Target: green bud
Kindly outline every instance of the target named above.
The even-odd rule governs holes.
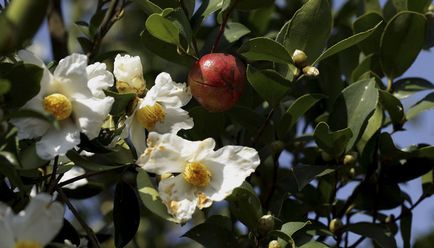
[[[268,247],[269,248],[281,248],[281,246],[277,240],[273,240],[269,242]]]
[[[334,234],[335,234],[341,230],[343,226],[343,225],[342,221],[338,218],[334,218],[336,219],[332,219],[329,225],[329,230]]]
[[[275,221],[274,222],[274,217],[271,215],[263,215],[259,220],[258,231],[263,235],[267,234],[270,231],[274,229]]]
[[[318,77],[319,75],[319,70],[315,67],[311,66],[307,66],[303,68],[303,72],[305,76],[312,78]]]
[[[292,59],[295,65],[300,67],[304,67],[305,66],[307,62],[307,58],[308,58],[306,54],[302,51],[297,49],[298,50],[295,50],[292,56]]]

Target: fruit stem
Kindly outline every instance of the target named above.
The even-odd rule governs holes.
[[[219,47],[221,38],[224,32],[231,13],[237,4],[238,0],[235,0],[228,10],[225,16],[224,17],[220,27],[219,32],[214,43],[212,48],[211,53],[214,53],[218,47]]]
[[[388,78],[387,81],[387,90],[386,88],[387,92],[392,92],[393,80],[392,78]]]

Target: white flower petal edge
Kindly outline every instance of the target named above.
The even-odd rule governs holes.
[[[163,135],[153,132],[149,134],[148,143],[148,147],[138,160],[137,163],[143,170],[161,175],[169,173],[180,173],[178,176],[164,179],[160,182],[159,189],[160,196],[167,208],[169,213],[173,215],[175,219],[180,222],[184,222],[190,219],[196,207],[200,209],[208,207],[215,201],[220,201],[232,193],[234,189],[242,184],[245,179],[253,172],[260,163],[260,159],[256,150],[252,148],[240,146],[226,146],[214,152],[215,143],[213,139],[208,139],[201,141],[190,141],[183,139],[172,133],[162,134]]]
[[[14,237],[13,232],[10,225],[9,220],[11,213],[12,212],[10,208],[4,204],[0,202],[0,247],[4,247],[6,248],[13,247],[14,245]]]
[[[114,82],[113,74],[106,70],[106,64],[97,62],[95,63],[87,66],[86,68],[88,80],[87,84],[93,95],[94,96],[98,98],[102,98],[106,97],[106,96],[103,90],[113,86]]]
[[[13,214],[10,208],[6,208],[6,214],[3,220],[0,215],[0,221],[4,221],[3,225],[8,227],[12,232],[8,234],[9,233],[0,232],[0,243],[12,237],[13,241],[12,246],[0,246],[3,247],[14,247],[13,243],[21,241],[30,241],[38,243],[40,245],[44,246],[52,240],[60,230],[63,225],[64,207],[58,202],[53,202],[50,195],[44,193],[40,193],[33,198],[32,197],[27,207],[17,215]]]
[[[64,182],[68,180],[82,175],[85,174],[85,170],[80,167],[76,166],[73,167],[65,173],[59,182],[60,183]],[[86,185],[88,182],[89,181],[85,178],[84,178],[71,183],[66,185],[63,187],[70,189],[75,189],[82,186]]]
[[[179,108],[187,104],[191,100],[192,96],[190,89],[185,83],[178,83],[174,82],[169,73],[163,72],[156,76],[155,85],[150,89],[145,98],[145,104],[153,104],[157,101],[164,104],[165,107],[175,108]]]

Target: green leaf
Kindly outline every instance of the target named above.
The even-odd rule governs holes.
[[[394,238],[392,233],[385,228],[378,224],[371,223],[365,222],[358,222],[360,223],[351,224],[346,226],[345,229],[349,231],[372,239],[377,242],[377,243],[380,247],[387,248],[393,248],[397,247],[396,242]]]
[[[334,157],[337,158],[343,154],[346,150],[347,145],[353,136],[352,132],[350,128],[346,128],[341,130],[335,131],[334,132],[330,130],[328,125],[324,122],[320,122],[316,127],[313,135],[316,143],[317,143],[318,147]]]
[[[248,64],[247,73],[246,71],[248,81],[262,98],[270,103],[270,105],[274,106],[279,103],[281,99],[285,96],[288,91],[290,87],[290,82],[284,79],[280,74],[273,70],[268,69],[264,70],[259,70]]]
[[[378,55],[374,54],[370,54],[362,60],[359,64],[353,71],[351,75],[351,82],[355,82],[359,80],[362,80],[362,76],[366,75],[365,74],[365,73],[370,72],[380,67]]]
[[[301,117],[310,109],[317,103],[327,96],[320,94],[306,94],[296,99],[287,110],[283,115],[278,125],[277,129],[279,137],[283,138],[286,133],[295,125],[300,117]]]
[[[395,97],[391,94],[386,91],[382,90],[379,90],[379,98],[382,105],[388,112],[395,129],[402,129],[402,125],[406,122],[406,118],[404,112],[404,108],[400,100]]]
[[[231,213],[251,230],[254,230],[258,223],[259,218],[262,216],[262,212],[261,203],[256,194],[248,183],[244,183],[243,186],[237,188],[233,191],[231,195],[226,198],[229,201]]]
[[[381,26],[383,22],[379,22],[381,23],[378,23],[372,28],[366,31],[358,33],[343,40],[337,43],[331,47],[329,48],[318,57],[313,64],[316,64],[323,60],[344,50],[359,43],[369,37]]]
[[[188,44],[183,44],[186,49],[192,41],[192,32],[190,22],[188,18],[182,8],[179,7],[172,10],[173,9],[166,9],[163,11],[163,15],[167,20],[171,21],[174,26],[179,30],[179,34],[184,38],[183,42],[185,42]]]
[[[241,55],[247,59],[253,61],[263,60],[268,61],[285,64],[292,63],[292,59],[291,56],[285,48],[280,44],[271,39],[263,37],[251,39],[243,44],[238,50]]]
[[[378,104],[373,114],[368,120],[368,122],[364,131],[362,135],[357,143],[357,149],[362,153],[364,150],[366,146],[369,141],[382,126],[384,116],[382,108]]]
[[[296,49],[304,51],[307,55],[309,64],[316,59],[321,53],[325,46],[330,34],[332,26],[332,15],[330,5],[328,0],[309,0],[294,14],[293,18],[284,25],[278,37],[277,41],[282,41],[283,46],[287,48],[289,54],[293,54]]]
[[[79,153],[73,150],[71,150],[67,152],[66,156],[76,165],[81,167],[87,171],[103,171],[120,169],[121,168],[126,166],[124,165],[110,165],[102,164],[92,161],[92,157],[86,158],[79,155]]]
[[[77,37],[77,41],[78,41],[84,53],[85,53],[91,50],[92,48],[92,43],[88,38],[84,37]]]
[[[238,247],[238,243],[232,232],[228,230],[221,226],[214,223],[209,223],[205,222],[194,227],[182,236],[190,238],[203,245],[210,248],[233,247]]]
[[[401,215],[403,216],[400,221],[400,228],[401,234],[403,241],[403,248],[410,248],[411,246],[411,236],[412,218],[412,214],[411,210],[405,207],[402,207],[402,210]]]
[[[11,84],[9,80],[3,79],[0,78],[0,95],[3,95],[7,93],[7,91],[8,93],[11,87]]]
[[[28,170],[29,169],[35,169],[47,164],[49,161],[43,159],[38,156],[36,150],[36,146],[37,145],[33,144],[23,149],[21,149],[18,155],[20,163],[20,169]]]
[[[273,4],[274,2],[274,0],[238,0],[236,5],[235,8],[245,10],[249,10],[267,7]]]
[[[25,189],[23,182],[16,169],[17,165],[17,163],[15,155],[9,152],[5,151],[0,151],[0,160],[1,164],[0,169],[0,174],[6,176],[9,180],[12,185],[12,186],[17,187],[20,189],[21,194],[25,192],[24,187]]]
[[[407,1],[409,0],[392,0],[393,3],[396,9],[399,11],[407,10]],[[415,0],[411,0],[409,1],[413,1]]]
[[[104,90],[104,93],[108,96],[112,96],[115,100],[114,104],[113,104],[111,109],[110,114],[114,116],[119,116],[126,112],[128,107],[137,95],[133,93],[123,94],[119,93],[108,90]]]
[[[378,91],[375,86],[375,82],[374,78],[369,80],[362,80],[354,83],[344,89],[336,101],[332,112],[329,117],[329,124],[332,130],[336,130],[343,129],[347,127],[351,129],[353,135],[347,145],[346,151],[349,151],[357,141],[360,135],[364,132],[363,128],[366,121],[374,111],[378,102]]]
[[[146,14],[150,15],[156,13],[161,13],[162,11],[162,10],[159,6],[148,0],[132,0],[137,4],[144,10]]]
[[[425,79],[421,78],[403,78],[393,83],[393,92],[394,96],[400,99],[403,99],[408,97],[418,92],[426,90],[430,90],[434,89],[434,85],[429,81]]]
[[[366,55],[374,53],[378,53],[380,46],[380,42],[382,33],[386,25],[382,16],[378,13],[374,12],[371,12],[366,14],[359,17],[354,21],[353,26],[354,33],[360,33],[368,30],[374,27],[380,23],[380,26],[374,31],[372,35],[363,41],[358,44],[361,49]]]
[[[282,225],[281,230],[283,232],[290,237],[292,237],[293,234],[302,229],[308,225],[309,225],[312,223],[309,221],[305,222],[289,222]]]
[[[251,32],[247,27],[240,23],[232,22],[228,22],[223,35],[226,39],[228,41],[231,43],[232,43],[238,40],[242,37],[250,33]]]
[[[180,46],[180,41],[179,37],[180,31],[176,25],[171,21],[166,18],[160,14],[154,13],[148,17],[145,24],[146,28],[150,34],[159,39],[168,43]]]
[[[432,2],[432,0],[408,0],[407,6],[408,4],[408,10],[418,12],[423,14],[426,12],[427,12],[429,6]]]
[[[411,120],[412,119],[422,112],[429,110],[433,108],[434,108],[434,93],[430,93],[422,99],[412,106],[409,109],[406,114],[407,120]]]
[[[141,34],[141,39],[147,49],[170,62],[178,64],[189,68],[193,64],[195,60],[191,57],[187,55],[181,55],[177,53],[177,46],[160,40],[151,35],[146,29]]]
[[[162,202],[158,192],[154,187],[150,178],[146,171],[139,168],[137,178],[137,187],[141,200],[146,208],[161,218],[177,223],[179,222],[171,216],[168,212],[167,208]]]
[[[114,230],[115,247],[117,248],[124,247],[133,239],[136,233],[139,226],[140,218],[140,214],[139,201],[136,193],[134,188],[130,185],[123,181],[117,183],[115,191],[114,200],[113,214]]]
[[[384,72],[388,78],[393,79],[402,75],[412,64],[423,47],[425,42],[426,19],[424,15],[414,12],[406,11],[402,11],[392,18],[386,26],[381,39],[380,56],[380,61]]]
[[[300,191],[313,180],[318,177],[320,177],[328,174],[335,171],[332,167],[320,165],[299,165],[293,168],[294,176],[296,180],[298,188],[298,191]]]
[[[434,173],[432,169],[431,171],[422,176],[422,186],[423,194],[427,195],[428,196],[432,196],[430,195],[434,194]]]
[[[328,246],[323,243],[316,241],[310,241],[306,243],[299,247],[300,248],[329,248],[329,246]]]
[[[17,108],[22,106],[28,101],[36,95],[40,90],[40,83],[43,73],[43,69],[35,65],[31,64],[24,64],[20,63],[15,65],[3,75],[3,78],[9,81],[11,87],[8,92],[5,96],[5,102],[8,108]],[[0,66],[0,70],[3,70],[3,66]]]

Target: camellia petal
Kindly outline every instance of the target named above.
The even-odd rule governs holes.
[[[64,182],[68,180],[82,175],[85,174],[85,170],[80,167],[76,166],[74,166],[69,170],[66,172],[65,172],[63,176],[59,182],[60,183]],[[85,178],[81,178],[83,179],[78,180],[64,186],[66,188],[71,189],[75,189],[82,186],[86,185],[88,182],[89,181]]]
[[[44,120],[35,118],[14,118],[10,120],[13,125],[17,127],[18,132],[17,134],[19,139],[30,139],[34,138],[39,137],[43,134],[50,128],[50,124]],[[26,109],[31,110],[42,113],[46,111],[43,108],[42,98],[34,97],[25,104],[21,109]]]
[[[213,149],[215,145],[214,139],[207,139],[203,141],[188,141],[172,133],[160,134],[152,131],[148,136],[147,143],[148,147],[142,155],[138,158],[137,164],[147,171],[158,174],[171,173],[179,173],[183,172],[187,161],[201,154],[200,151],[208,151]]]
[[[79,127],[81,132],[83,132],[89,139],[93,139],[97,137],[104,121],[108,115],[114,102],[114,98],[110,97],[103,98],[83,98],[77,99],[72,103],[74,111],[74,118],[75,122]]]
[[[139,56],[132,57],[128,55],[121,56],[123,55],[118,54],[115,59],[114,64],[114,74],[117,80],[116,87],[119,92],[124,93],[135,93],[141,95],[144,93],[146,87],[144,78],[143,77],[143,70],[140,58]]]
[[[168,107],[179,108],[185,105],[190,101],[192,97],[190,89],[185,83],[177,83],[173,81],[171,77],[168,73],[162,72],[156,77],[155,84],[149,91],[144,99],[147,105],[149,100],[150,103],[157,101],[163,104]]]
[[[41,140],[36,143],[36,150],[38,155],[43,159],[49,160],[53,158],[58,155],[64,155],[70,150],[80,143],[80,131],[78,127],[73,124],[71,120],[65,120],[60,123],[61,125],[60,129],[50,128],[44,136],[42,136]]]
[[[13,218],[11,225],[12,230],[17,241],[35,241],[42,245],[48,244],[56,235],[60,230],[63,225],[64,207],[58,202],[53,202],[50,195],[42,193],[31,199],[29,204],[22,212],[15,216]]]
[[[129,135],[131,141],[138,155],[143,153],[145,151],[146,147],[146,135],[145,130],[141,124],[137,122],[132,119],[128,125]]]
[[[54,72],[54,78],[53,85],[51,89],[49,89],[50,93],[60,93],[66,96],[74,99],[83,98],[88,98],[93,96],[90,90],[87,85],[87,73],[86,69],[87,65],[87,56],[80,54],[73,54],[59,61],[59,63]]]
[[[210,186],[204,189],[204,193],[213,201],[220,201],[232,193],[233,189],[240,186],[249,175],[254,172],[256,168],[260,163],[260,159],[256,150],[252,148],[240,146],[225,146],[213,153],[210,153],[202,162],[207,165],[214,179],[211,181]]]
[[[7,215],[10,215],[12,211],[9,207],[0,202],[0,247],[4,247],[6,248],[13,247],[14,245],[14,236],[9,221],[9,216]]]
[[[195,211],[197,204],[198,198],[194,195],[194,191],[192,190],[192,186],[186,183],[181,175],[165,179],[161,181],[158,188],[160,193],[160,197],[167,208],[169,213],[173,215],[175,219],[182,223],[187,221],[192,218],[192,216]]]
[[[101,98],[107,97],[106,96],[103,90],[113,86],[114,82],[114,80],[113,76],[110,72],[106,70],[106,64],[97,62],[86,67],[87,74],[88,80],[88,87],[91,91],[94,97]]]
[[[164,121],[162,122],[158,122],[156,123],[154,131],[161,133],[176,133],[180,130],[187,130],[193,128],[194,124],[193,119],[190,117],[188,112],[180,108],[166,108],[165,111],[166,111]]]

